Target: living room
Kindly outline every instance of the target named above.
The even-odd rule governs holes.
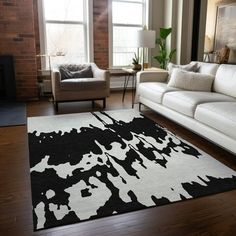
[[[235,76],[236,72],[234,35],[235,1],[201,0],[64,0],[57,1],[40,0],[1,0],[0,5],[0,57],[0,84],[1,98],[0,119],[7,123],[0,127],[0,207],[0,235],[236,235],[236,214],[236,167]],[[73,74],[69,79],[63,79],[57,86],[58,72],[61,79],[61,70],[53,69],[59,63],[82,64],[88,63],[94,78],[79,78],[73,77],[78,68],[66,73]],[[155,57],[160,53],[156,39],[160,37],[160,28],[171,29],[164,42],[167,49],[175,51],[168,67],[160,69],[161,65]],[[155,31],[154,46],[136,46],[136,31]],[[134,71],[132,63],[135,52],[142,67],[142,71]],[[10,73],[5,76],[7,60],[10,59]],[[225,49],[226,42],[219,44],[219,40],[231,40]],[[9,108],[8,104],[17,104],[21,107]],[[2,77],[8,77],[8,82],[1,82]],[[80,81],[87,83],[80,85],[71,83]],[[87,80],[97,82],[88,85]],[[233,18],[225,17],[227,13]]]

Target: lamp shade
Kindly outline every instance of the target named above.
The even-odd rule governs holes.
[[[152,30],[144,30],[146,29],[137,31],[137,46],[140,47],[151,48],[155,48],[155,44],[156,32]]]

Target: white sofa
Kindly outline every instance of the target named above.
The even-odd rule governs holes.
[[[212,91],[210,92],[194,91],[188,91],[167,86],[168,72],[163,70],[157,71],[142,71],[137,74],[137,96],[138,102],[154,110],[168,118],[183,126],[204,137],[234,154],[236,154],[236,65],[228,65],[224,64],[220,65],[211,63],[197,62],[199,67],[198,72],[204,74],[209,74],[215,77],[213,82]]]

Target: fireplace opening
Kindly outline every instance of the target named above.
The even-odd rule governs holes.
[[[15,100],[16,98],[16,85],[15,81],[14,64],[13,57],[11,56],[5,55],[1,55],[0,58],[0,100]]]

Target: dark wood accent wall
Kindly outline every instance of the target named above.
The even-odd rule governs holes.
[[[199,35],[199,28],[200,16],[201,4],[201,0],[194,0],[194,5],[193,20],[193,24],[192,41],[191,59],[193,61],[197,61],[198,59],[198,53]]]

